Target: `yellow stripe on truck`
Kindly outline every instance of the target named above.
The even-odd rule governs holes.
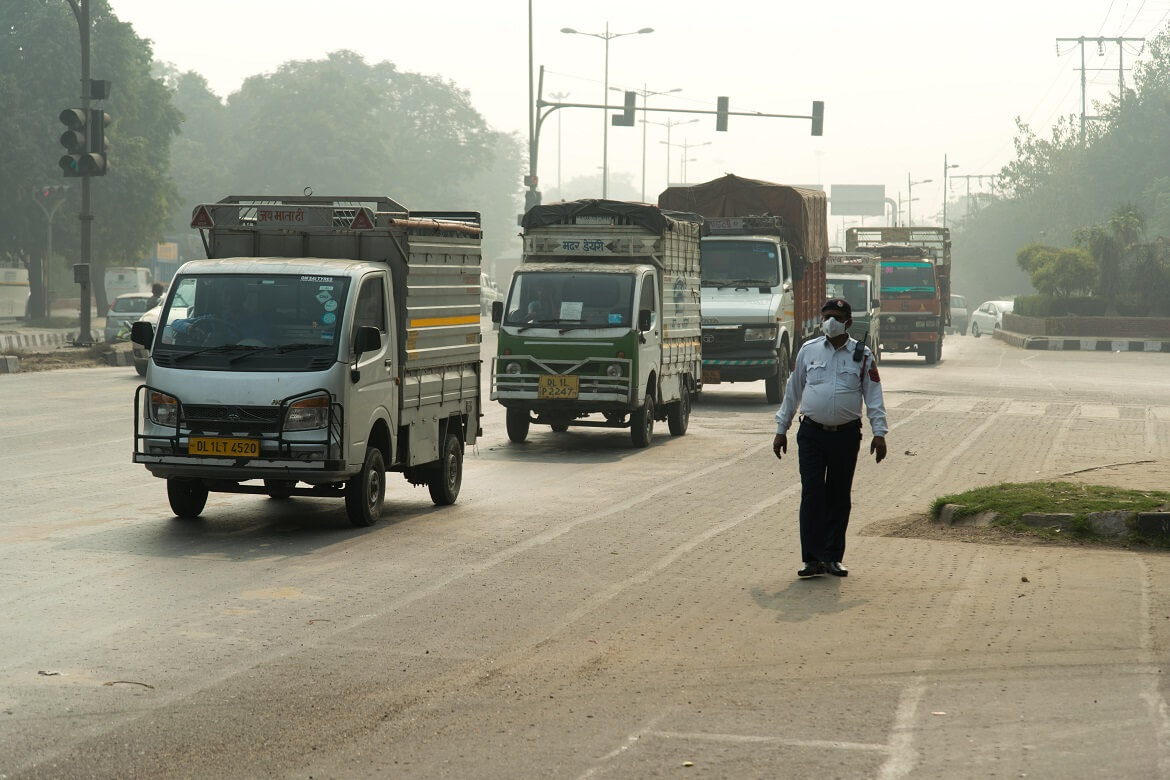
[[[416,328],[472,324],[478,324],[481,317],[477,314],[473,315],[467,315],[448,317],[440,317],[416,319],[410,321],[407,327]]]

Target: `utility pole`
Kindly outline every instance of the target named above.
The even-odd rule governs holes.
[[[1078,44],[1080,48],[1080,69],[1081,95],[1080,132],[1082,146],[1086,141],[1087,121],[1101,118],[1087,115],[1087,72],[1085,60],[1085,43],[1092,41],[1096,42],[1098,55],[1103,56],[1105,43],[1117,44],[1118,48],[1118,103],[1123,102],[1125,90],[1124,75],[1125,70],[1123,60],[1125,42],[1144,44],[1145,38],[1123,37],[1090,37],[1082,36],[1073,38],[1056,38],[1056,55],[1061,56],[1060,45],[1063,41]],[[1110,69],[1093,69],[1097,70],[1112,70]]]
[[[565,200],[562,183],[562,138],[561,115],[558,113],[557,122],[557,184],[558,196],[561,201]],[[570,96],[568,92],[551,92],[550,97],[555,101],[561,101]]]
[[[991,188],[994,189],[999,174],[967,174],[965,175],[953,175],[949,178],[958,179],[964,179],[966,183],[966,212],[968,215],[974,212],[971,206],[971,179],[977,179],[981,187],[984,179],[989,179]]]

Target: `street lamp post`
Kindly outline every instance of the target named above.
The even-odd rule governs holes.
[[[914,199],[912,195],[912,187],[916,184],[931,183],[933,179],[929,179],[917,181],[911,181],[909,172],[907,177],[908,183],[907,206],[907,222],[908,226],[912,226],[913,222],[912,217],[912,208],[911,204]]]
[[[643,120],[642,157],[641,186],[641,198],[642,202],[646,202],[646,157],[647,129],[646,122]],[[668,94],[680,92],[682,88],[675,88],[663,91],[650,91],[644,82],[642,90],[633,90],[643,98],[643,115],[645,118],[648,101],[648,97]],[[611,91],[625,92],[618,88],[614,87],[610,87]]]
[[[609,42],[616,38],[636,34],[646,34],[654,32],[653,28],[645,27],[635,31],[624,33],[610,33],[607,21],[605,33],[593,33],[581,32],[571,28],[562,28],[561,32],[567,34],[576,34],[599,38],[605,42],[605,54],[603,104],[608,106],[608,95],[609,87],[608,83],[609,65]],[[603,115],[603,154],[602,177],[602,197],[606,198],[608,194],[608,128],[611,121],[607,110]]]
[[[670,143],[671,130],[674,126],[695,123],[701,120],[695,119],[676,121],[668,118],[666,122],[655,122],[643,119],[644,124],[653,124],[665,127],[667,132],[667,139],[665,143],[667,146],[666,169],[666,178],[665,187],[669,187],[670,169],[670,148],[674,145]]]
[[[562,184],[562,171],[561,167],[562,157],[562,147],[561,114],[557,114],[557,182],[558,196],[562,201],[565,200]],[[558,102],[569,96],[568,92],[551,92],[549,97]]]
[[[948,195],[947,180],[949,170],[955,168],[959,167],[959,164],[948,164],[948,158],[944,152],[943,185],[943,193],[942,216],[943,228],[947,229],[947,205]]]
[[[682,159],[680,163],[680,170],[681,184],[686,184],[687,180],[686,165],[688,161],[694,161],[694,158],[688,158],[689,150],[695,148],[712,144],[709,141],[696,144],[691,144],[684,140],[681,144],[672,144],[668,141],[659,143],[665,143],[668,147],[673,146],[681,148],[683,151]]]

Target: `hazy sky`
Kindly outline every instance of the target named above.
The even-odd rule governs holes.
[[[731,117],[728,132],[715,132],[715,116],[651,113],[651,122],[695,122],[671,128],[649,125],[645,158],[646,198],[653,201],[668,181],[681,182],[684,157],[688,181],[701,182],[728,173],[786,183],[883,184],[889,197],[907,199],[907,181],[934,180],[913,186],[915,223],[940,218],[944,154],[957,166],[950,176],[992,174],[1013,158],[1014,117],[1020,116],[1043,136],[1060,114],[1080,113],[1080,46],[1055,40],[1083,36],[1151,38],[1170,21],[1170,0],[886,0],[753,1],[609,0],[569,3],[533,0],[533,63],[545,67],[544,94],[567,93],[566,101],[602,103],[606,44],[601,38],[560,33],[563,26],[590,33],[627,33],[651,26],[655,32],[613,38],[609,44],[609,86],[677,93],[649,98],[650,107],[714,111],[717,96],[727,95],[733,111],[808,115],[813,99],[826,102],[824,137],[811,137],[809,120]],[[221,98],[236,90],[246,76],[270,72],[289,59],[316,59],[341,48],[355,50],[372,63],[388,59],[402,70],[440,76],[469,91],[472,103],[494,128],[528,138],[528,0],[446,0],[441,3],[199,0],[196,4],[156,0],[109,0],[117,15],[154,43],[155,58],[203,74]],[[566,108],[553,114],[541,132],[539,173],[544,191],[562,180],[598,172],[602,163],[602,111]],[[643,167],[643,125],[609,128],[610,183],[626,176],[640,195]],[[1100,56],[1095,41],[1085,46],[1089,101],[1106,98],[1118,88],[1118,45],[1107,41]],[[952,194],[979,190],[978,180],[950,179]],[[1141,57],[1142,45],[1135,41],[1124,46],[1125,68]],[[620,105],[621,95],[612,91],[610,105]],[[558,120],[563,148],[558,156]]]

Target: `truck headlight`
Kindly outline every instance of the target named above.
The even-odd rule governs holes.
[[[513,375],[517,375],[521,373],[521,367],[519,363],[514,361],[506,364],[505,371],[508,374]]]
[[[750,327],[744,329],[744,341],[775,341],[777,330],[775,326],[769,326],[767,327]]]
[[[615,363],[607,366],[606,371],[606,375],[611,378],[615,378],[620,377],[622,373],[620,365]]]
[[[151,422],[161,425],[172,427],[176,426],[178,417],[178,399],[168,394],[157,391],[151,391],[147,401],[147,415]]]
[[[326,427],[329,419],[330,399],[326,396],[316,396],[309,398],[303,399],[292,404],[287,411],[285,419],[284,430],[291,431],[317,429]]]

